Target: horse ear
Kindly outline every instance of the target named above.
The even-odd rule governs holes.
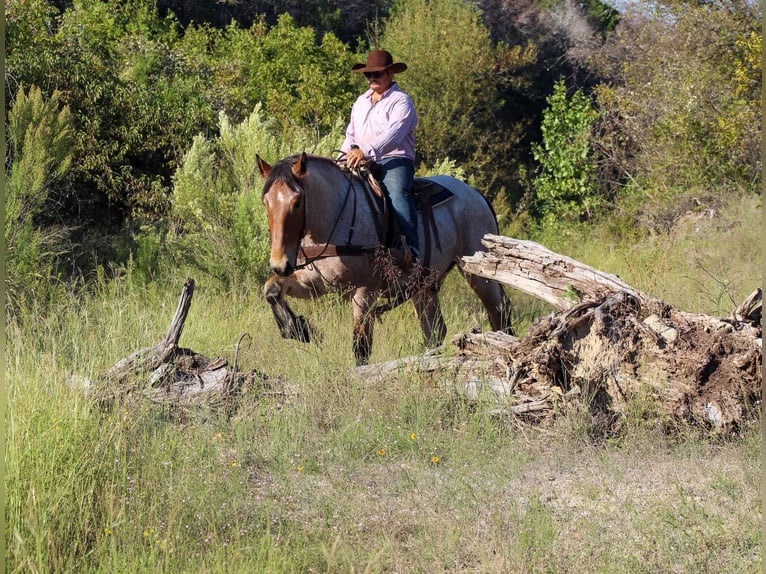
[[[257,162],[259,169],[260,173],[263,178],[266,178],[269,174],[272,168],[272,166],[267,163],[257,154],[256,155]]]
[[[296,177],[300,177],[304,175],[307,169],[308,157],[305,151],[303,151],[299,159],[294,163],[292,170]]]

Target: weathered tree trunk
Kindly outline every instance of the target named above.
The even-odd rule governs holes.
[[[141,349],[121,360],[102,376],[97,386],[100,390],[97,399],[103,404],[110,405],[117,397],[126,396],[138,390],[154,402],[173,406],[206,405],[217,406],[226,404],[234,394],[238,393],[244,384],[256,382],[265,383],[270,378],[259,372],[242,373],[238,370],[236,356],[232,367],[223,357],[212,359],[188,349],[179,347],[179,342],[191,305],[194,288],[194,279],[188,279],[184,284],[177,308],[166,335],[159,344]],[[244,335],[237,344],[238,349]]]
[[[191,303],[194,290],[194,280],[190,278],[184,284],[178,304],[167,334],[159,344],[141,349],[117,362],[103,377],[111,384],[120,384],[135,373],[152,371],[169,362],[178,351],[178,345],[185,323]]]
[[[600,271],[571,258],[554,252],[534,242],[487,234],[482,242],[488,248],[488,252],[478,252],[472,256],[463,257],[466,272],[495,280],[539,298],[559,309],[569,309],[584,299],[597,300],[610,293],[623,292],[646,302],[652,298],[638,292],[615,275]]]
[[[522,339],[496,332],[464,334],[453,341],[461,355],[445,357],[443,366],[435,355],[428,359],[428,375],[470,397],[484,389],[506,398],[505,411],[537,418],[550,416],[572,402],[586,402],[592,413],[615,421],[639,400],[664,415],[671,421],[700,422],[729,431],[754,414],[761,399],[761,289],[757,289],[728,319],[683,312],[628,285],[617,276],[603,272],[532,242],[487,234],[483,242],[489,251],[462,258],[467,272],[507,284],[543,300],[561,311],[539,319]],[[374,379],[375,365],[362,372],[368,380]],[[411,368],[401,362],[397,368]]]

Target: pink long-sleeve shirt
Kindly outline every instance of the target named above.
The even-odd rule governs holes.
[[[415,160],[415,142],[414,131],[418,120],[411,98],[399,88],[395,81],[376,104],[372,104],[371,98],[373,91],[369,90],[358,97],[352,108],[350,120],[346,130],[346,136],[340,150],[347,153],[355,143],[366,155],[376,161],[391,157],[404,157]]]

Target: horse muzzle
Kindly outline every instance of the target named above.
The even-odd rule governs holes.
[[[271,271],[277,275],[282,277],[286,277],[290,275],[295,271],[295,267],[286,256],[284,256],[278,260],[271,259],[269,263]]]

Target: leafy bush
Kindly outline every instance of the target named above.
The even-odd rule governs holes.
[[[445,158],[429,168],[426,169],[422,167],[421,168],[422,173],[418,172],[417,176],[448,175],[462,180],[466,180],[465,172],[462,166],[450,158]]]
[[[536,206],[546,222],[578,222],[584,217],[591,217],[603,201],[595,185],[593,152],[590,143],[590,135],[597,118],[597,112],[592,108],[590,98],[579,89],[568,98],[566,84],[561,80],[555,85],[553,94],[548,98],[549,108],[544,112],[542,126],[543,143],[533,145],[534,158],[540,163],[541,171],[533,181]]]
[[[612,37],[590,59],[590,67],[606,79],[595,91],[601,115],[597,142],[601,158],[599,180],[619,195],[620,205],[641,216],[652,227],[663,229],[672,224],[678,213],[686,210],[692,197],[717,201],[722,193],[757,192],[761,179],[761,65],[760,18],[747,4],[732,9],[725,3],[662,3],[640,11],[628,11]]]
[[[476,144],[481,140],[481,127],[486,125],[487,116],[497,104],[498,95],[487,72],[493,68],[495,56],[488,31],[481,23],[478,10],[461,0],[440,0],[433,2],[422,0],[407,0],[398,4],[393,15],[386,24],[382,45],[408,64],[408,70],[396,78],[412,97],[418,112],[418,152],[426,163],[432,163],[438,158],[448,156],[464,160],[471,157]],[[454,29],[460,29],[460,34],[449,33]]]
[[[246,30],[232,24],[217,41],[211,52],[216,72],[220,76],[216,83],[226,87],[226,91],[235,91],[241,104],[246,106],[246,114],[259,102],[286,129],[295,126],[314,130],[319,135],[331,130],[338,118],[346,116],[356,95],[354,80],[350,71],[354,59],[348,48],[331,33],[326,33],[319,43],[311,27],[298,27],[291,16],[284,13],[273,27],[267,26],[263,17]]]

